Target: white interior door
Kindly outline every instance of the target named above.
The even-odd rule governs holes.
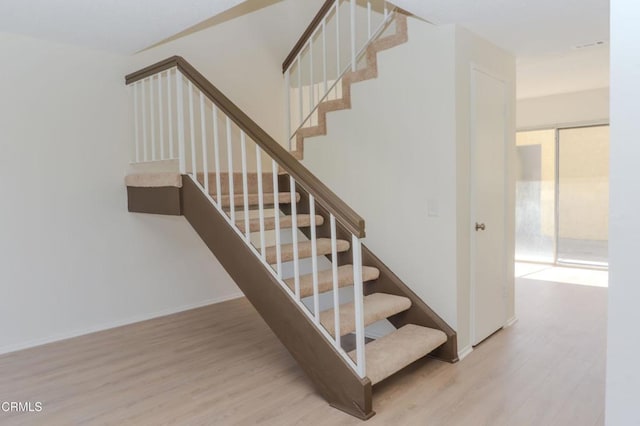
[[[506,319],[506,199],[506,152],[505,148],[506,130],[506,88],[504,82],[473,67],[471,81],[471,297],[472,344],[477,344],[504,326]]]

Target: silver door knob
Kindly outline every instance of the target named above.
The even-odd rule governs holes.
[[[476,222],[475,226],[475,230],[477,231],[481,230],[484,231],[485,229],[486,228],[484,223],[480,223],[480,224]]]

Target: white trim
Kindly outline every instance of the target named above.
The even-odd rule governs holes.
[[[464,348],[458,351],[458,355],[459,361],[461,361],[469,355],[474,349],[472,345],[469,345]]]
[[[208,299],[200,302],[166,309],[146,314],[138,315],[121,320],[102,324],[90,327],[53,335],[45,338],[35,339],[15,344],[12,344],[0,347],[0,355],[4,355],[9,353],[69,339],[98,332],[112,329],[148,320],[162,317],[227,301],[243,297],[245,296],[242,292],[237,292],[229,295],[217,298]]]
[[[513,326],[517,321],[518,323],[518,317],[514,315],[514,316],[507,320],[504,326],[505,328]]]

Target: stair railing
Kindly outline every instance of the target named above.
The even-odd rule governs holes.
[[[346,73],[356,71],[359,60],[365,53],[368,46],[381,35],[393,19],[396,8],[385,0],[327,0],[312,21],[283,63],[283,70],[285,83],[286,117],[286,130],[291,151],[296,134],[301,128],[313,126],[318,123],[317,109],[322,102],[342,98],[341,88],[339,83]]]
[[[362,378],[366,377],[361,240],[365,235],[364,220],[303,166],[183,58],[175,56],[126,76],[126,84],[130,87],[133,104],[134,126],[134,143],[132,149],[132,163],[178,160],[180,174],[192,180],[254,254],[275,277],[283,289],[354,371]],[[353,267],[356,355],[353,360],[343,349],[341,344],[340,307],[336,221],[340,222],[351,234],[351,251]],[[333,287],[334,330],[326,330],[320,321],[318,280],[318,251],[315,213],[317,203],[329,212]],[[313,289],[312,308],[307,308],[301,296],[300,287],[301,263],[298,255],[300,246],[296,210],[297,187],[308,193],[310,218]],[[293,289],[286,284],[282,242],[283,233],[280,224],[280,186],[291,195],[291,238],[293,246]],[[258,226],[251,226],[250,200],[248,191],[250,172],[256,172],[258,195]],[[266,210],[272,206],[273,210],[275,253],[267,251]],[[264,174],[264,163],[269,164],[271,176]],[[254,237],[255,231],[259,231],[259,238]]]

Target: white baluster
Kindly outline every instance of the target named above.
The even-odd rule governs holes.
[[[278,278],[282,279],[282,260],[281,251],[280,218],[279,198],[277,195],[274,199],[274,213],[276,248],[277,265],[276,269],[278,276]],[[275,160],[272,160],[273,189],[274,194],[279,194],[278,169],[278,165]]]
[[[218,110],[217,106],[213,103],[212,110],[213,133],[214,139],[214,156],[216,179],[216,201],[219,207],[221,207],[221,200],[222,194],[221,187],[220,164],[219,141],[219,131],[218,114]]]
[[[151,133],[151,152],[152,160],[155,161],[156,159],[156,139],[155,135],[156,131],[155,124],[155,105],[154,92],[153,77],[151,77],[149,82],[150,86],[149,88],[150,92],[150,111]]]
[[[159,123],[160,145],[160,159],[163,160],[165,159],[164,141],[164,125],[163,102],[162,83],[163,73],[158,73],[158,103]]]
[[[341,73],[340,60],[340,21],[340,8],[339,6],[340,0],[336,0],[335,5],[336,34],[336,67],[337,71],[336,78],[337,79]]]
[[[180,172],[182,175],[186,174],[186,158],[185,135],[184,98],[183,90],[184,80],[183,74],[178,70],[176,70],[177,111],[178,119],[178,136],[179,164]]]
[[[207,145],[206,130],[205,107],[205,97],[203,92],[201,90],[200,95],[200,113],[202,146],[203,164],[203,172],[204,186],[206,194],[210,194],[209,185],[208,158]]]
[[[300,301],[300,281],[298,257],[298,236],[297,215],[296,192],[296,184],[294,178],[290,176],[291,209],[292,221],[292,235],[293,255],[294,277],[294,287],[296,299]]]
[[[324,91],[324,95],[328,92],[327,69],[327,62],[326,39],[326,19],[323,19],[322,24],[322,45],[323,69]]]
[[[146,79],[141,81],[142,103],[142,133],[143,155],[143,161],[148,161],[147,138],[147,116],[146,112],[147,106],[146,108],[147,103],[146,90]]]
[[[242,166],[243,188],[244,212],[244,217],[245,237],[248,244],[251,244],[250,233],[249,202],[248,193],[248,185],[247,166],[246,143],[246,137],[244,131],[241,131],[240,135],[241,137],[241,148]]]
[[[340,21],[339,4],[340,0],[336,0],[335,6],[336,32],[336,84],[334,85],[335,89],[335,95],[338,99],[338,86],[337,82],[341,74],[340,57]]]
[[[351,65],[352,73],[356,71],[356,38],[356,0],[350,0],[350,15],[351,23],[350,21],[351,29]]]
[[[386,20],[388,17],[389,16],[388,5],[387,1],[384,1],[384,19]]]
[[[136,163],[140,161],[139,156],[140,158],[139,151],[140,140],[139,129],[139,109],[138,96],[139,98],[138,91],[138,82],[133,84],[134,109],[134,114],[135,148],[135,161]]]
[[[232,142],[231,125],[231,120],[227,115],[226,120],[227,149],[228,165],[228,179],[230,203],[230,218],[232,223],[235,223],[235,210],[234,189],[233,166]]]
[[[313,52],[313,43],[312,45],[313,35],[309,40],[309,50],[310,72],[309,99],[309,126],[313,125],[313,116],[312,111],[314,110],[315,94],[315,89],[313,67],[314,69]]]
[[[266,258],[265,227],[264,204],[263,184],[262,167],[262,155],[261,151],[260,146],[256,144],[256,161],[257,169],[258,191],[259,216],[260,236],[260,251],[262,259],[265,260]],[[274,194],[274,198],[278,196],[278,194]]]
[[[290,75],[290,68],[285,71],[285,100],[286,104],[285,107],[286,114],[285,121],[285,126],[286,130],[285,134],[287,138],[288,147],[290,152],[292,150],[291,125],[291,98]]]
[[[172,93],[171,78],[173,73],[169,69],[167,76],[167,97],[168,121],[169,143],[169,157],[174,160],[174,143],[173,124],[172,101]]]
[[[316,230],[315,207],[315,199],[313,195],[309,194],[309,203],[310,225],[311,238],[312,258],[312,275],[313,291],[314,319],[317,325],[320,321],[318,278],[318,260]]]
[[[195,180],[197,180],[196,148],[195,133],[195,120],[193,108],[193,85],[191,81],[192,80],[188,80],[188,94],[189,110],[190,130],[191,146],[192,168],[191,172]]]
[[[334,332],[336,347],[341,348],[340,318],[340,305],[339,286],[338,263],[337,246],[336,223],[335,215],[331,214],[330,216],[331,238],[332,267],[333,289],[334,326],[335,327]]]
[[[303,122],[303,104],[302,83],[301,70],[302,66],[301,55],[299,54],[297,58],[298,69],[298,73],[299,103],[299,126],[302,126]]]
[[[364,329],[363,294],[361,244],[359,239],[353,234],[352,239],[353,269],[354,277],[354,300],[355,312],[356,334],[356,363],[360,377],[364,377],[366,373],[365,364],[365,353],[364,349],[365,343]]]
[[[372,18],[371,1],[369,0],[367,2],[367,24],[368,34],[368,38],[371,38],[372,32],[372,25],[371,20]]]

